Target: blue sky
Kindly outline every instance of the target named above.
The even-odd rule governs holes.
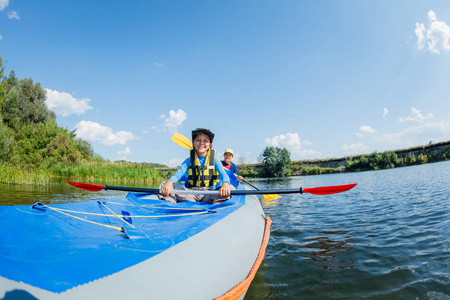
[[[292,160],[338,157],[404,148],[434,142],[450,140],[450,96],[449,89],[450,67],[450,1],[442,1],[127,1],[36,1],[0,0],[0,49],[7,75],[13,69],[19,79],[30,77],[47,90],[47,106],[56,112],[58,125],[77,131],[78,136],[92,143],[95,152],[107,159],[162,163],[174,167],[187,157],[188,152],[171,141],[171,136],[175,131],[189,137],[192,129],[205,126],[217,134],[213,147],[221,153],[226,148],[234,149],[236,162],[255,162],[265,147],[271,145],[288,148]]]

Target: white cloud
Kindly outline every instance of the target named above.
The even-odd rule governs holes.
[[[288,133],[285,135],[282,134],[278,136],[274,136],[273,138],[266,138],[265,142],[269,145],[271,146],[278,147],[283,148],[281,147],[290,148],[300,148],[301,144],[300,139],[297,133]]]
[[[118,151],[117,154],[120,155],[130,155],[131,153],[131,151],[129,147],[125,147],[125,149],[123,150]]]
[[[359,132],[358,132],[355,134],[359,137],[363,137],[365,133],[366,134],[372,134],[376,132],[376,130],[367,125],[363,125],[362,127],[361,125]]]
[[[285,135],[281,134],[281,135],[270,138],[266,138],[265,141],[267,145],[282,148],[286,148],[292,155],[291,159],[293,160],[308,159],[312,159],[321,157],[322,155],[321,153],[313,150],[307,149],[302,149],[302,144],[299,137],[298,133],[288,133]],[[304,142],[305,145],[309,145],[313,143],[310,142]]]
[[[53,111],[58,115],[65,117],[72,114],[76,114],[80,115],[85,113],[87,110],[94,109],[88,104],[90,100],[86,98],[78,99],[74,98],[73,96],[68,93],[64,92],[59,92],[55,90],[45,89],[47,96],[46,103],[49,109]]]
[[[176,132],[178,127],[187,119],[187,114],[182,109],[178,109],[178,111],[170,110],[168,118],[164,120],[164,124],[163,124],[169,131],[170,132]]]
[[[418,50],[419,49],[423,49],[425,45],[425,42],[426,38],[424,32],[425,34],[425,25],[417,22],[416,25],[415,33],[417,37]]]
[[[157,62],[156,61],[155,66],[159,67],[163,67],[164,65],[164,63]]]
[[[166,165],[172,168],[177,167],[181,165],[185,159],[175,158],[170,160],[168,161],[170,162],[164,162],[164,165]]]
[[[0,0],[0,11],[4,10],[9,4],[9,0]]]
[[[342,147],[342,148],[344,155],[352,155],[363,154],[369,150],[369,147],[368,147],[361,143],[356,143],[358,144],[349,144],[351,145],[344,144]]]
[[[387,134],[382,135],[375,140],[381,143],[387,145],[393,146],[401,148],[411,147],[415,146],[428,144],[429,141],[437,142],[450,140],[450,122],[446,121],[440,121],[442,122],[429,123],[416,126],[408,128],[399,133]]]
[[[13,19],[20,20],[20,16],[19,16],[17,11],[10,11],[12,12],[8,12],[8,17],[9,19]]]
[[[3,38],[2,34],[1,36],[0,34],[0,40],[4,39]]]
[[[435,11],[430,10],[427,15],[429,23],[429,28],[427,29],[425,25],[421,23],[417,22],[416,25],[415,33],[417,37],[418,49],[422,49],[425,47],[425,43],[428,45],[427,50],[431,53],[436,54],[440,54],[440,50],[450,51],[450,46],[449,42],[450,38],[450,27],[444,22],[438,20]]]
[[[90,142],[98,142],[102,145],[107,146],[113,146],[118,144],[125,145],[128,141],[138,139],[131,132],[123,131],[116,132],[114,133],[112,129],[108,127],[100,125],[99,123],[88,121],[82,121],[75,125],[77,137],[81,138]]]
[[[424,116],[419,112],[421,111],[413,107],[411,107],[411,116],[405,118],[401,117],[400,116],[399,121],[400,123],[410,121],[422,122],[427,119],[429,119],[433,117],[433,114],[431,113],[427,114],[429,115]]]
[[[383,119],[387,120],[386,117],[386,116],[389,112],[390,111],[386,108],[384,108],[383,116],[382,114]]]

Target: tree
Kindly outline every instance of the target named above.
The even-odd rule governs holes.
[[[46,93],[39,83],[33,84],[33,80],[30,78],[26,78],[20,80],[16,85],[8,86],[9,91],[5,100],[2,106],[3,121],[8,124],[14,119],[17,119],[20,123],[29,124],[35,124],[53,120],[55,120],[55,114],[47,108],[45,101],[46,99]]]
[[[282,149],[272,146],[267,146],[263,151],[260,156],[259,160],[263,165],[263,176],[268,177],[279,177],[288,176],[291,171],[291,166],[290,154],[288,150],[284,148]]]
[[[290,153],[287,149],[283,148],[278,155],[277,169],[276,176],[279,177],[289,176],[291,172],[291,166]]]
[[[8,78],[3,76],[4,68],[0,57],[0,161],[32,167],[47,167],[60,164],[66,165],[92,159],[94,154],[92,147],[88,142],[77,138],[75,132],[60,127],[56,124],[54,112],[50,111],[46,105],[46,93],[39,83],[33,83],[32,78],[18,79],[12,70]]]
[[[3,104],[6,97],[6,81],[3,77],[4,70],[2,58],[0,55],[0,81],[1,79],[0,87],[0,161],[8,161],[10,153],[13,142],[13,138],[10,136],[9,132],[8,127],[3,124],[2,119],[1,108]]]
[[[0,81],[1,79],[0,88],[0,108],[1,108],[5,98],[6,92],[6,80],[3,79],[4,68],[3,65],[2,57],[0,55]],[[0,111],[0,117],[1,115],[1,109]]]

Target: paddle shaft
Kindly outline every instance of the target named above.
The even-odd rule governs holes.
[[[255,189],[258,190],[260,190],[255,186],[253,185],[244,179],[241,180]]]
[[[250,195],[273,194],[285,194],[298,193],[303,194],[303,188],[299,187],[301,188],[278,190],[271,189],[265,190],[230,190],[231,195]],[[111,186],[105,184],[103,190],[116,190],[132,192],[147,193],[151,193],[153,194],[160,193],[160,190],[155,188],[143,188],[133,187]],[[198,194],[205,195],[220,194],[220,190],[179,190],[173,189],[170,194]]]
[[[308,188],[280,189],[254,190],[232,190],[230,195],[248,195],[269,194],[273,194],[308,193],[316,195],[325,195],[339,193],[347,191],[351,189],[357,185],[357,183],[343,185]],[[129,187],[115,186],[101,185],[77,182],[66,181],[77,188],[90,191],[111,190],[117,190],[133,192],[148,193],[155,194],[160,192],[160,190],[155,188],[145,188]],[[198,194],[202,195],[213,194],[220,194],[220,190],[179,190],[173,189],[170,194]]]

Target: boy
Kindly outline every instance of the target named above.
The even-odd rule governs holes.
[[[161,190],[161,194],[165,196],[164,199],[173,202],[179,202],[183,201],[198,202],[215,203],[224,201],[230,199],[230,179],[223,167],[220,161],[216,156],[212,146],[214,135],[210,130],[203,128],[198,128],[192,131],[192,138],[194,149],[190,151],[190,156],[182,164],[175,174],[168,180],[162,184]],[[198,194],[194,195],[176,194],[171,196],[170,193],[174,188],[173,184],[180,180],[187,171],[188,177],[188,188],[196,190],[220,189],[220,195],[202,195]],[[178,187],[182,189],[185,187]]]
[[[242,182],[243,178],[242,176],[238,176],[237,174],[238,170],[237,171],[237,167],[234,163],[230,162],[234,155],[234,153],[232,149],[226,149],[223,155],[225,160],[221,161],[223,166],[225,170],[229,176],[230,180],[230,182],[236,189],[238,185],[238,182]]]

